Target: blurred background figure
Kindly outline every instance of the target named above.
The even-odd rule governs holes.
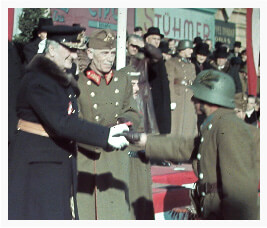
[[[256,102],[257,98],[255,96],[251,95],[249,95],[247,101],[247,108],[246,112],[245,121],[246,123],[251,124],[258,127],[258,122],[260,117],[260,113],[259,102],[257,105]]]
[[[133,57],[141,54],[139,51],[142,48],[144,48],[144,43],[143,38],[135,34],[132,34],[128,36],[126,44],[127,51],[126,58],[126,65],[128,65]]]
[[[223,44],[221,44],[214,52],[214,61],[211,61],[210,63],[213,69],[229,74],[234,80],[236,88],[236,93],[238,93],[242,92],[242,87],[239,76],[239,65],[233,64],[231,64],[231,63],[228,59],[229,54],[227,46],[226,46]]]
[[[138,26],[134,28],[134,33],[132,33],[141,37],[143,37],[143,31],[142,27]]]
[[[29,43],[24,46],[23,51],[25,59],[25,63],[28,64],[37,53],[43,53],[44,50],[46,45],[47,36],[47,32],[44,28],[44,27],[49,25],[53,25],[53,23],[52,18],[40,18],[38,23],[38,27],[33,31],[33,38]]]
[[[199,43],[195,48],[196,56],[192,58],[192,62],[195,66],[196,74],[197,74],[204,70],[210,69],[212,68],[208,61],[207,62],[207,57],[208,57],[210,53],[208,44],[204,43]]]

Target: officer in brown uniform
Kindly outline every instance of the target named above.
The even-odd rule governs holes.
[[[212,70],[205,70],[198,75],[192,86],[194,95],[193,100],[200,102],[203,110],[207,116],[201,127],[201,135],[198,148],[198,152],[196,153],[198,182],[192,192],[192,198],[199,216],[203,219],[208,219],[231,220],[235,219],[250,220],[259,219],[258,190],[258,181],[256,165],[256,157],[255,144],[251,132],[246,124],[236,116],[234,109],[235,105],[234,97],[235,93],[235,85],[233,79],[228,75],[224,73]],[[147,157],[159,156],[156,152],[161,149],[168,153],[168,158],[183,159],[188,156],[183,149],[186,144],[183,138],[156,136],[148,136],[142,133],[139,145],[144,145],[146,142],[145,151]]]
[[[195,69],[194,65],[189,60],[193,51],[193,45],[191,41],[187,40],[181,40],[179,43],[177,48],[179,53],[177,57],[172,58],[166,62],[166,68],[170,83],[171,109],[171,135],[182,136],[192,139],[197,135],[197,116],[194,107],[193,103],[191,100],[192,95],[192,91],[187,88],[187,85],[191,85],[194,80],[196,76]]]
[[[132,86],[128,77],[121,72],[117,72],[111,69],[114,62],[116,51],[116,38],[112,30],[97,30],[93,32],[90,38],[87,51],[88,56],[91,60],[91,62],[86,70],[79,74],[78,85],[81,91],[81,95],[78,100],[80,111],[79,116],[92,122],[105,126],[113,126],[119,123],[130,121],[136,129],[139,125],[140,119],[136,104],[132,96]],[[77,159],[78,165],[78,192],[77,196],[78,208],[80,219],[130,219],[129,184],[129,162],[130,158],[126,151],[115,151],[111,150],[107,154],[104,149],[79,144],[79,151]]]

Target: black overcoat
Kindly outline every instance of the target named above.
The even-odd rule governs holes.
[[[9,219],[72,219],[72,215],[70,207],[70,198],[74,195],[74,209],[77,220],[77,208],[75,195],[76,191],[76,141],[101,147],[106,148],[109,132],[108,128],[82,120],[78,118],[78,108],[76,99],[79,94],[76,81],[71,75],[66,75],[50,60],[38,54],[30,64],[28,71],[23,78],[20,89],[17,104],[17,109],[18,117],[24,120],[42,124],[50,136],[46,137],[29,133],[19,130],[16,135],[14,141],[10,146],[9,159],[9,184],[8,188],[9,198],[8,203]]]
[[[148,65],[148,71],[149,83],[151,87],[152,97],[153,98],[154,110],[158,126],[159,131],[161,134],[165,134],[170,133],[171,129],[171,123],[170,94],[169,82],[166,70],[165,63],[163,59],[159,60],[161,61],[155,62],[156,63],[150,62]]]

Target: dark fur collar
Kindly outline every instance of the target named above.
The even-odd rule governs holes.
[[[65,87],[72,86],[77,96],[81,95],[80,94],[80,91],[78,87],[77,81],[75,79],[72,74],[68,74],[64,72],[53,62],[42,54],[37,54],[27,66],[25,71],[40,71],[45,74],[57,80],[61,85]]]

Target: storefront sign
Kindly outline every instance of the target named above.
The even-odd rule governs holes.
[[[218,20],[215,20],[215,42],[220,42],[228,44],[231,49],[235,41],[235,33],[236,33],[235,29],[235,24],[233,23],[226,22]]]

